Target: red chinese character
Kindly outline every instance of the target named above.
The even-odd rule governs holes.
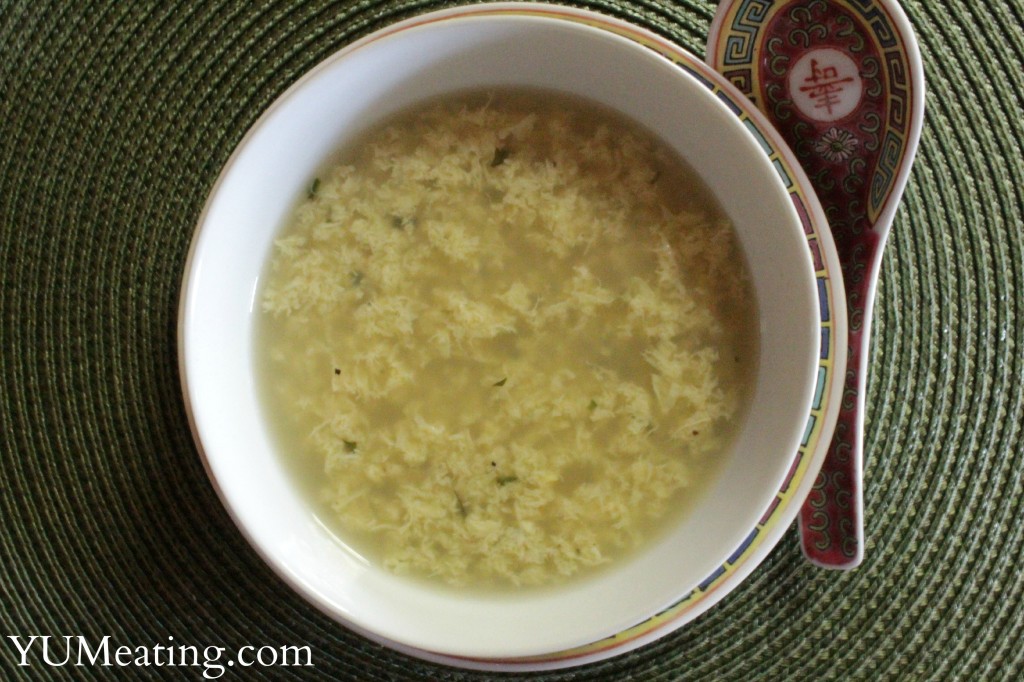
[[[811,75],[803,81],[812,85],[801,86],[800,91],[805,93],[816,102],[815,107],[821,109],[826,109],[829,114],[833,114],[833,107],[841,103],[838,95],[845,89],[845,84],[853,82],[853,77],[841,78],[837,68],[833,66],[821,68],[817,60],[812,58],[811,65]]]

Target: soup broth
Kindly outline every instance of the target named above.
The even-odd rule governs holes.
[[[594,103],[551,92],[499,89],[444,97],[399,113],[350,145],[314,180],[276,242],[261,288],[256,351],[261,398],[282,456],[311,500],[316,513],[351,549],[397,573],[462,587],[540,586],[592,572],[643,547],[686,513],[723,463],[750,394],[757,360],[756,306],[745,264],[729,221],[697,175],[666,145],[631,121]]]

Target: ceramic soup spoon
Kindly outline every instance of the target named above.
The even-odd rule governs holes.
[[[894,0],[722,0],[709,35],[707,62],[744,93],[765,113],[790,145],[812,183],[828,219],[842,265],[849,314],[849,358],[840,415],[821,471],[799,515],[800,535],[804,553],[813,563],[829,568],[853,568],[862,561],[864,543],[862,469],[864,399],[871,316],[882,251],[917,148],[924,111],[924,80],[919,50],[909,20]]]

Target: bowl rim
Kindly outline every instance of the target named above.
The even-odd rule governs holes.
[[[838,263],[822,212],[799,165],[768,123],[723,79],[682,48],[646,30],[596,12],[540,3],[500,2],[457,7],[430,12],[385,26],[329,55],[287,88],[253,123],[232,152],[209,193],[190,245],[179,298],[178,337],[179,372],[189,425],[207,475],[236,526],[262,559],[293,589],[328,616],[372,640],[415,656],[453,665],[491,669],[550,669],[605,658],[631,649],[677,629],[719,601],[760,563],[781,536],[769,538],[767,533],[744,544],[725,566],[686,598],[642,622],[608,638],[577,647],[536,656],[517,657],[512,659],[470,658],[421,650],[389,639],[364,628],[327,606],[279,567],[274,556],[257,542],[233,507],[213,471],[197,427],[187,375],[186,348],[186,319],[195,259],[210,207],[243,149],[260,128],[289,97],[322,70],[364,46],[403,31],[436,22],[487,16],[526,16],[581,25],[619,36],[654,50],[723,99],[760,134],[762,144],[775,149],[777,168],[784,179],[789,176],[791,196],[804,202],[801,216],[806,232],[819,242],[824,272],[834,332],[845,329],[845,309],[834,304],[842,299],[842,283],[838,275]],[[798,482],[801,490],[777,500],[762,519],[765,528],[787,524],[781,511],[793,517],[825,452],[809,451],[798,457],[783,488]],[[818,390],[822,408],[819,412],[812,445],[821,442],[838,410],[836,375],[842,376],[844,333],[831,333],[829,352],[831,367],[827,386]]]

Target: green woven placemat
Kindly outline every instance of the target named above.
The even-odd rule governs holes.
[[[143,667],[47,667],[35,657],[23,668],[12,636],[78,636],[136,647],[168,643],[226,647],[225,660],[245,645],[309,645],[315,668],[231,668],[224,679],[482,679],[488,677],[416,661],[373,644],[327,620],[282,584],[242,539],[212,490],[193,445],[179,392],[175,339],[178,288],[193,226],[218,171],[250,124],[298,75],[355,38],[394,20],[440,5],[429,1],[371,0],[353,3],[224,0],[175,2],[0,2],[0,421],[3,436],[0,475],[0,677],[54,679],[202,678],[202,669]],[[535,676],[550,679],[776,680],[1019,679],[1024,675],[1024,537],[1022,533],[1024,274],[1024,165],[1019,141],[1024,137],[1024,4],[1019,0],[907,0],[904,4],[921,41],[929,86],[927,123],[919,156],[885,256],[875,323],[866,441],[867,560],[848,575],[817,570],[802,560],[792,531],[744,585],[696,622],[638,651],[590,667]],[[714,2],[626,0],[578,4],[635,21],[701,54]]]

